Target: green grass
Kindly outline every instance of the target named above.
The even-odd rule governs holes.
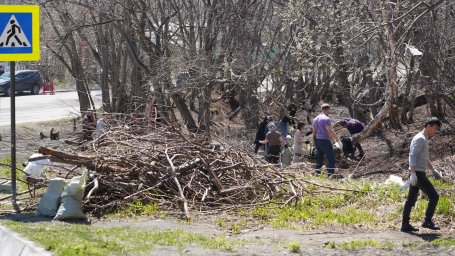
[[[180,229],[165,231],[155,231],[144,228],[136,229],[131,228],[107,227],[95,227],[86,225],[68,224],[36,223],[22,223],[9,221],[2,223],[10,228],[28,237],[56,255],[146,255],[150,253],[155,246],[177,246],[179,250],[183,250],[184,246],[190,244],[195,244],[204,248],[213,250],[233,252],[238,247],[244,246],[245,240],[231,240],[222,236],[217,236],[211,237],[186,231]]]
[[[431,242],[432,245],[439,246],[455,246],[455,239],[453,238],[437,238]]]
[[[336,247],[337,249],[342,250],[350,250],[359,249],[370,248],[374,247],[374,248],[391,250],[395,248],[394,244],[389,242],[385,243],[381,243],[375,240],[361,240],[359,241],[351,241],[347,242],[347,241],[341,243],[340,246]]]
[[[26,205],[30,205],[37,204],[39,200],[39,195],[45,192],[47,188],[41,188],[35,190],[36,197],[30,200],[30,194],[26,193],[17,196],[17,202],[19,207],[23,209]],[[8,155],[0,159],[0,179],[11,179],[11,159]],[[16,174],[18,179],[16,183],[16,187],[17,193],[25,192],[29,189],[27,185],[24,181],[25,181],[25,177],[24,173],[19,170],[17,170]],[[0,210],[7,211],[15,210],[15,208],[12,204],[10,199],[6,199],[0,202]],[[0,193],[0,198],[10,197],[12,193]],[[19,163],[16,164],[17,169],[22,169],[22,165]]]
[[[10,156],[5,156],[4,158],[0,159],[0,179],[11,179],[11,169],[10,164],[11,166],[11,160]],[[20,192],[25,188],[27,188],[27,185],[23,182],[19,180],[17,182],[17,191]],[[20,180],[25,180],[24,174],[21,171],[17,170],[16,173],[17,178],[22,179]],[[22,165],[20,163],[16,163],[16,168],[18,169],[22,169]]]
[[[246,214],[258,222],[278,228],[300,229],[307,230],[336,226],[340,227],[358,225],[368,226],[370,228],[389,228],[397,225],[401,218],[403,207],[408,191],[400,191],[400,186],[393,184],[385,184],[368,181],[355,180],[345,183],[335,180],[328,179],[323,176],[315,177],[308,176],[303,178],[325,186],[356,190],[360,192],[342,191],[327,192],[326,188],[322,193],[320,187],[310,184],[304,188],[312,194],[305,193],[296,206],[292,205],[281,207],[257,207]],[[455,211],[453,207],[455,200],[455,194],[447,194],[455,189],[453,183],[432,180],[437,189],[443,190],[436,212],[436,220],[455,218]],[[420,222],[423,218],[428,202],[425,196],[420,196],[411,214],[411,220]],[[240,221],[238,217],[233,220],[224,220],[218,225],[222,227],[227,221]]]
[[[288,248],[290,252],[295,253],[300,253],[302,251],[301,248],[300,243],[298,242],[292,242],[288,244]]]
[[[251,213],[252,216],[263,223],[269,223],[275,228],[289,228],[312,229],[324,227],[332,225],[345,226],[356,224],[366,224],[373,223],[382,217],[373,211],[368,207],[363,207],[367,205],[371,206],[376,204],[378,200],[372,200],[372,187],[371,183],[357,182],[350,184],[340,184],[338,181],[328,180],[322,177],[317,177],[315,182],[328,186],[335,186],[347,189],[355,189],[360,191],[360,193],[356,193],[348,191],[341,191],[338,193],[316,193],[310,196],[305,196],[298,202],[296,208],[292,205],[272,209],[265,207],[257,207]],[[305,189],[309,188],[316,192],[319,188],[314,185],[310,185]],[[386,198],[385,193],[382,197]],[[390,200],[388,196],[386,201]],[[381,198],[381,195],[376,196]]]
[[[160,210],[156,202],[144,202],[139,200],[134,203],[130,204],[124,208],[114,209],[105,216],[108,218],[123,218],[127,217],[146,216],[154,216],[165,217],[165,215],[164,211]]]

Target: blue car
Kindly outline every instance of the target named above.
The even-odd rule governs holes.
[[[36,70],[19,70],[21,71],[16,71],[15,75],[16,81],[16,92],[29,92],[36,95],[40,92],[43,82],[43,77],[40,71]],[[0,77],[0,94],[5,94],[3,95],[9,96],[11,91],[10,88],[10,72],[4,72]]]

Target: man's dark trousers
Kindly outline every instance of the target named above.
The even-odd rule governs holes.
[[[425,215],[425,221],[431,221],[435,211],[439,198],[439,196],[434,187],[428,179],[425,172],[416,171],[417,181],[417,186],[410,186],[409,193],[404,207],[403,214],[403,222],[409,223],[411,210],[413,206],[414,207],[418,197],[419,189],[421,190],[428,196],[429,200]]]

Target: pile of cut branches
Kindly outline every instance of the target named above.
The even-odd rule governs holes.
[[[297,199],[300,194],[275,165],[271,165],[237,148],[230,148],[225,145],[215,145],[193,134],[185,134],[176,128],[164,126],[151,130],[144,130],[132,132],[120,126],[116,128],[111,128],[107,133],[95,140],[73,148],[68,148],[67,153],[44,147],[39,148],[39,152],[50,157],[51,161],[86,167],[90,170],[92,177],[97,183],[87,196],[84,208],[93,213],[101,213],[113,207],[121,207],[139,200],[153,201],[181,210],[185,217],[189,219],[191,209],[205,210],[218,209],[223,209],[245,205],[255,205],[270,202],[271,198],[289,199]]]

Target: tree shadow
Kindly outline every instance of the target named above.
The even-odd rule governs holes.
[[[54,218],[37,215],[35,214],[37,213],[13,213],[9,214],[5,214],[0,216],[0,221],[5,220],[26,223],[34,223],[45,222],[49,223],[54,222],[62,222],[72,224],[74,224],[91,225],[91,222],[87,220],[86,221],[80,220],[62,220],[64,221],[56,220],[52,219]]]
[[[377,133],[377,137],[385,142],[389,152],[389,156],[393,156],[395,152],[394,145],[393,147],[393,142],[382,134],[382,133],[378,134]]]

